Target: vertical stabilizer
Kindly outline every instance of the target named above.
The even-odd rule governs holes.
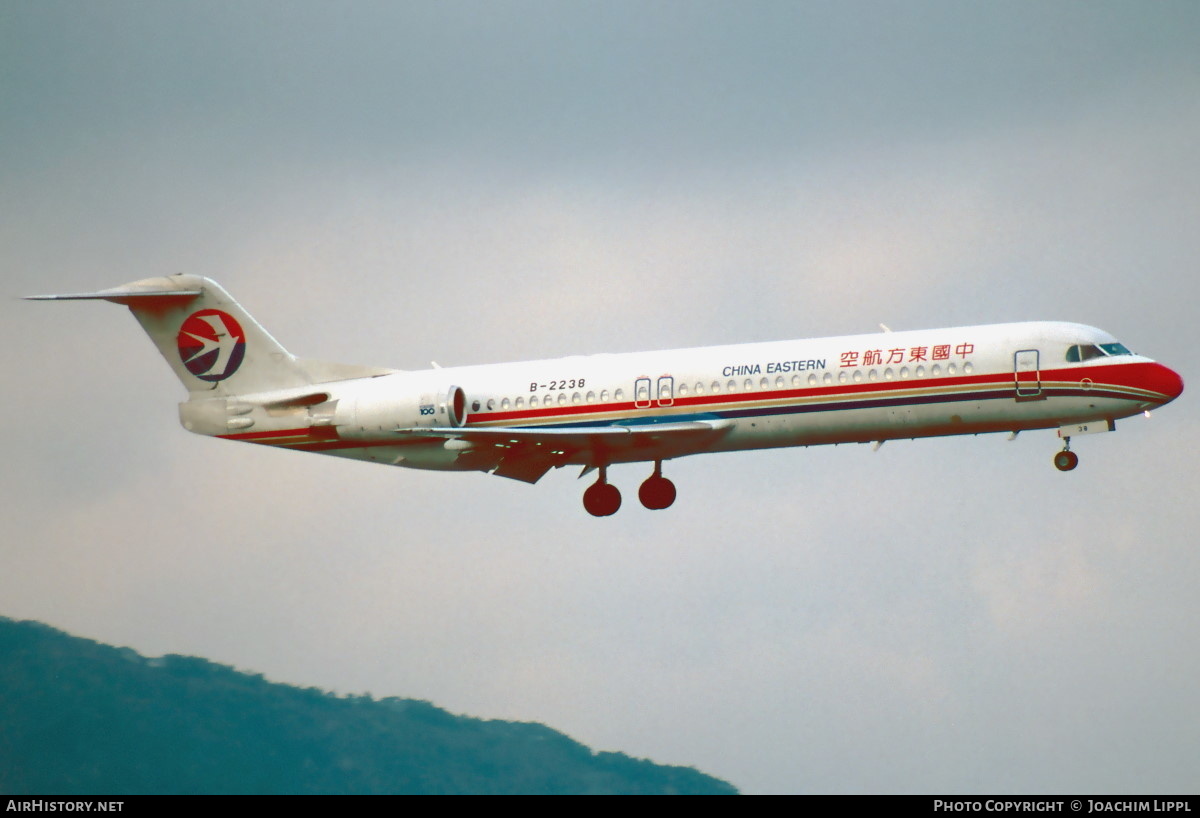
[[[128,306],[178,378],[193,396],[227,396],[310,385],[311,380],[302,366],[216,282],[199,276],[178,275],[146,279],[94,293],[32,297],[36,300],[101,299]]]

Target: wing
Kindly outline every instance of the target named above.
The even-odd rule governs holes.
[[[535,484],[549,469],[571,463],[580,463],[589,469],[613,462],[663,459],[693,452],[727,432],[731,425],[729,420],[715,419],[613,426],[560,428],[512,427],[416,428],[396,430],[407,436],[459,441],[463,449],[463,457],[477,462],[477,468],[497,475]]]

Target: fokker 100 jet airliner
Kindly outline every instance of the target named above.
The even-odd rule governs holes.
[[[128,306],[190,394],[178,409],[184,428],[203,435],[423,469],[482,471],[534,484],[552,468],[573,465],[599,477],[584,493],[583,506],[596,517],[614,514],[622,504],[619,490],[607,481],[607,468],[614,463],[653,462],[653,473],[640,485],[639,500],[650,510],[670,507],[677,494],[673,483],[662,474],[663,461],[697,453],[911,438],[1057,428],[1064,445],[1052,460],[1064,472],[1079,462],[1069,443],[1072,436],[1115,429],[1115,421],[1168,403],[1182,393],[1182,378],[1168,367],[1131,352],[1105,331],[1074,323],[1030,322],[625,354],[603,354],[518,363],[408,371],[321,362],[293,357],[215,282],[193,275],[149,278],[96,293],[31,297],[38,300],[101,299]]]

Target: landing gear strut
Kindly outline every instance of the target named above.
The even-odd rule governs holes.
[[[621,506],[621,496],[619,490],[614,486],[608,483],[606,479],[606,467],[602,465],[599,469],[599,476],[597,481],[585,491],[583,498],[584,507],[591,515],[599,517],[610,516],[616,512]]]
[[[1069,471],[1075,469],[1079,461],[1078,455],[1071,451],[1069,447],[1070,437],[1064,438],[1064,449],[1054,455],[1053,462],[1056,468],[1061,471]]]
[[[662,476],[661,469],[661,461],[656,461],[653,474],[642,483],[639,489],[639,499],[645,508],[653,510],[664,509],[672,505],[676,498],[676,489],[672,481]]]

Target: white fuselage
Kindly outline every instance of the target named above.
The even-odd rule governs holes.
[[[613,515],[621,505],[620,491],[605,478],[608,465],[625,462],[654,462],[654,469],[637,490],[646,509],[667,509],[677,497],[674,485],[662,472],[662,461],[697,453],[1058,427],[1065,448],[1054,456],[1054,467],[1069,472],[1079,461],[1069,447],[1071,435],[1112,430],[1116,420],[1171,401],[1183,391],[1182,379],[1166,366],[1132,353],[1104,331],[1075,323],[1031,322],[636,353],[577,356],[549,360],[409,372],[300,359],[290,354],[214,280],[183,274],[142,280],[96,292],[30,297],[34,300],[104,300],[128,306],[190,396],[179,408],[182,425],[198,434],[423,469],[480,471],[532,483],[552,469],[571,464],[599,474],[582,499],[589,514]]]
[[[1083,345],[1119,345],[1105,332],[1076,323],[1030,322],[624,354],[606,354],[537,361],[404,372],[321,385],[334,407],[326,420],[311,426],[298,416],[254,417],[253,428],[220,437],[280,445],[417,468],[491,470],[495,461],[489,442],[412,434],[418,426],[449,427],[446,402],[440,398],[456,386],[466,395],[466,414],[458,422],[460,429],[577,430],[662,423],[707,422],[713,427],[712,435],[657,439],[645,446],[606,448],[599,462],[594,450],[563,451],[559,465],[660,460],[704,452],[1061,427],[1067,424],[1120,419],[1173,399],[1183,387],[1177,375],[1148,358],[1124,352],[1068,362],[1069,349]],[[411,420],[396,407],[416,404],[425,409]]]

